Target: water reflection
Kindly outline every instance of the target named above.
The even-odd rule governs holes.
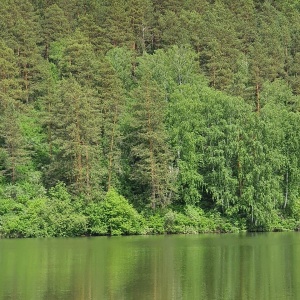
[[[60,239],[0,240],[0,299],[65,299],[117,299],[152,299],[210,299],[239,299],[300,299],[298,280],[300,274],[299,263],[300,237],[298,233],[271,233],[267,234],[164,236],[143,236],[131,237]]]

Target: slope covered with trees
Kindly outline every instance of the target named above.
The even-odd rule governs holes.
[[[300,6],[297,1],[217,0],[178,1],[134,0],[127,1],[81,0],[1,0],[0,12],[0,237],[63,236],[117,234],[222,232],[245,230],[293,230],[300,228]]]

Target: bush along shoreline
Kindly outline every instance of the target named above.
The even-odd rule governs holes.
[[[106,194],[103,200],[87,202],[83,199],[71,197],[63,184],[59,184],[49,191],[48,195],[37,199],[26,199],[22,196],[15,199],[9,198],[0,200],[0,238],[7,238],[63,237],[92,236],[142,235],[171,234],[229,233],[233,233],[249,231],[290,231],[299,229],[299,223],[294,219],[286,219],[278,215],[273,221],[262,226],[253,227],[248,225],[246,219],[223,218],[220,213],[215,211],[206,212],[202,209],[194,206],[177,207],[154,210],[149,209],[140,213],[122,196],[112,189]]]

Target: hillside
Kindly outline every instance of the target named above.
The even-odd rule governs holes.
[[[2,0],[0,10],[0,237],[17,237],[216,232],[248,230],[261,231],[294,230],[300,227],[300,97],[300,4],[295,0],[284,1],[234,0],[213,1],[199,0],[151,0]]]

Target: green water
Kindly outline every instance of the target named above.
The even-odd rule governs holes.
[[[60,299],[68,300],[109,299],[167,300],[172,299],[215,299],[220,300],[265,299],[300,299],[300,233],[285,233],[243,234],[168,236],[105,237],[66,239],[36,239],[0,240],[0,299],[19,299],[23,300]]]

